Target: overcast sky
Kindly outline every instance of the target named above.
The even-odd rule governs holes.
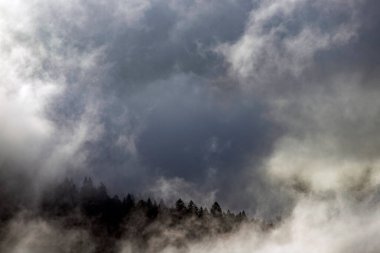
[[[150,195],[170,201],[180,196],[207,204],[217,199],[225,207],[236,210],[244,208],[257,215],[282,212],[291,208],[296,190],[316,192],[342,192],[360,184],[369,172],[365,188],[374,189],[380,182],[380,18],[380,2],[376,0],[151,0],[28,0],[0,1],[0,158],[2,175],[25,173],[32,185],[40,185],[47,181],[68,176],[80,181],[83,176],[92,176],[96,182],[104,181],[111,193],[131,192]]]

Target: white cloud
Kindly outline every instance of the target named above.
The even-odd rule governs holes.
[[[302,21],[297,15],[308,8],[311,1],[303,0],[290,0],[274,1],[269,0],[260,2],[259,7],[252,10],[249,21],[247,23],[245,31],[238,41],[231,43],[222,44],[215,50],[224,56],[226,61],[229,65],[230,74],[240,79],[245,88],[265,86],[281,85],[277,81],[273,81],[276,77],[290,75],[300,78],[305,69],[312,66],[314,62],[314,56],[319,52],[323,50],[327,50],[349,42],[355,36],[358,25],[354,15],[350,16],[349,21],[340,25],[334,26],[328,30],[321,27],[318,22],[309,22],[306,15]],[[301,27],[299,31],[295,28],[286,25],[291,22],[297,22]],[[321,7],[319,15],[325,15],[326,10]],[[351,13],[351,8],[346,12]],[[266,89],[271,89],[271,87],[266,87]],[[281,22],[277,22],[280,18]]]
[[[216,191],[210,191],[206,193],[197,189],[196,185],[192,184],[193,183],[188,182],[181,178],[171,178],[167,179],[167,178],[162,177],[158,178],[149,191],[155,198],[160,198],[170,205],[180,198],[184,200],[184,201],[188,201],[192,200],[196,203],[200,205],[206,206],[211,206],[214,201],[215,201],[215,197]]]
[[[71,129],[62,127],[49,118],[48,114],[52,107],[57,105],[59,98],[72,88],[70,77],[74,70],[78,72],[76,84],[89,82],[89,75],[95,68],[99,70],[101,67],[97,66],[98,59],[102,53],[102,49],[98,48],[79,51],[71,45],[67,46],[60,36],[47,25],[48,38],[41,37],[39,33],[40,25],[38,18],[39,7],[45,3],[41,1],[35,1],[31,2],[19,1],[8,2],[0,1],[0,10],[2,17],[0,24],[0,72],[1,76],[0,85],[0,162],[7,161],[15,162],[22,168],[24,164],[30,170],[36,170],[36,175],[56,175],[62,173],[67,165],[66,161],[70,161],[78,167],[85,162],[85,154],[81,153],[81,147],[86,141],[96,138],[102,130],[96,119],[98,108],[93,108],[94,103],[88,103],[83,114]],[[89,97],[94,95],[88,93]]]
[[[91,243],[90,237],[87,232],[79,230],[72,230],[60,228],[49,222],[41,220],[29,220],[25,217],[21,216],[11,222],[8,226],[7,234],[4,241],[0,245],[0,249],[2,252],[17,253],[21,253],[25,252],[32,253],[43,253],[54,252],[58,253],[75,252],[93,252],[95,247]]]

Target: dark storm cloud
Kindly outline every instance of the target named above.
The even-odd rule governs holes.
[[[245,191],[244,186],[253,182],[247,182],[241,175],[248,166],[260,166],[261,159],[267,155],[271,149],[274,140],[278,133],[276,127],[267,120],[263,114],[259,104],[244,105],[238,98],[234,98],[222,105],[211,96],[200,93],[192,88],[184,87],[177,94],[159,103],[147,116],[146,124],[137,139],[136,145],[141,162],[150,168],[153,173],[169,178],[180,177],[201,187],[209,190],[217,189],[216,198],[225,200],[236,190]],[[253,158],[257,164],[251,163]]]
[[[159,168],[165,176],[180,176],[186,178],[199,180],[206,177],[207,170],[216,167],[234,167],[238,169],[252,153],[259,155],[266,152],[267,139],[270,135],[267,121],[261,117],[259,108],[246,108],[237,101],[232,102],[233,104],[225,105],[225,108],[220,108],[213,99],[203,94],[196,93],[190,88],[184,87],[184,90],[157,104],[147,116],[146,126],[141,132],[137,141],[137,148],[144,162],[151,167]]]
[[[253,10],[243,36],[237,41],[231,44],[222,45],[219,50],[226,57],[231,75],[239,79],[242,86],[248,92],[262,92],[271,109],[272,119],[287,129],[286,134],[276,141],[274,150],[267,162],[266,167],[270,178],[278,178],[283,183],[291,186],[295,182],[301,181],[313,191],[340,191],[348,187],[347,178],[360,178],[366,166],[378,170],[378,128],[379,106],[376,98],[379,94],[377,87],[379,82],[377,57],[378,37],[375,31],[379,25],[374,15],[379,6],[375,1],[349,1],[348,5],[340,1],[303,1],[263,1],[259,8]],[[375,175],[370,184],[375,187],[379,184]]]
[[[279,131],[265,115],[265,107],[255,98],[241,96],[235,80],[226,77],[226,66],[221,55],[214,50],[218,44],[236,41],[244,31],[246,20],[254,4],[250,1],[189,1],[182,3],[163,1],[131,2],[124,5],[116,1],[95,3],[88,1],[66,4],[61,3],[53,4],[40,3],[41,12],[37,17],[37,33],[53,54],[65,59],[77,54],[76,58],[89,58],[78,67],[65,61],[46,60],[44,69],[51,76],[62,74],[62,66],[67,89],[50,105],[49,116],[61,131],[72,132],[82,124],[86,132],[83,136],[91,136],[91,128],[87,129],[88,124],[101,129],[95,138],[84,139],[77,152],[85,157],[77,167],[85,167],[83,174],[89,173],[108,184],[115,192],[149,190],[158,178],[180,178],[206,191],[217,191],[217,198],[232,199],[235,184],[245,185],[250,184],[242,175],[247,166],[258,167],[262,158],[268,155]],[[224,91],[229,86],[231,95]]]
[[[124,29],[120,27],[107,50],[107,60],[115,65],[110,74],[113,85],[117,85],[125,91],[130,86],[139,86],[143,83],[151,82],[158,79],[165,79],[176,72],[194,73],[207,76],[220,74],[222,66],[216,55],[212,51],[213,47],[220,41],[230,41],[236,39],[243,31],[245,21],[250,9],[250,1],[229,2],[223,1],[206,3],[189,1],[183,4],[171,4],[165,1],[153,2],[151,7],[145,12],[144,17],[139,25],[141,29]],[[225,26],[220,26],[220,22],[224,22]],[[182,5],[178,8],[174,5]]]
[[[243,32],[247,16],[252,7],[251,1],[245,0],[237,1],[211,1],[207,2],[195,1],[186,1],[179,3],[168,1],[144,1],[140,3],[133,1],[122,3],[115,1],[103,2],[79,1],[75,3],[66,4],[41,4],[43,12],[38,21],[39,23],[38,32],[45,43],[50,43],[51,37],[57,36],[62,42],[62,48],[57,48],[62,51],[74,48],[80,52],[92,48],[105,47],[99,63],[109,66],[108,71],[101,81],[107,90],[104,92],[119,92],[128,93],[131,86],[141,90],[141,85],[160,79],[164,79],[177,72],[193,73],[206,76],[220,74],[222,62],[212,50],[218,43],[236,40]],[[78,79],[74,76],[76,71],[68,73],[77,83]],[[133,10],[122,10],[129,7]]]
[[[323,73],[320,75],[331,75],[335,72],[351,72],[362,73],[364,78],[359,84],[364,87],[369,85],[375,88],[377,86],[378,72],[380,61],[379,51],[380,43],[380,37],[378,31],[380,28],[380,20],[376,17],[380,6],[379,1],[370,0],[363,3],[357,11],[356,15],[361,24],[358,30],[358,34],[350,43],[334,49],[319,53],[315,56],[319,67]]]
[[[380,100],[379,77],[380,41],[380,3],[376,0],[239,0],[186,1],[156,0],[97,1],[77,0],[70,1],[0,1],[3,20],[0,24],[0,74],[0,184],[0,198],[5,199],[23,191],[33,195],[36,184],[52,178],[93,176],[95,181],[104,181],[112,193],[135,192],[169,200],[180,197],[206,204],[216,199],[226,208],[238,209],[245,208],[260,217],[289,214],[278,227],[264,235],[251,228],[243,229],[230,238],[190,246],[189,250],[196,252],[279,252],[342,252],[348,249],[365,252],[378,252],[379,245],[373,240],[379,233],[378,196],[380,181],[379,136]],[[34,234],[34,229],[27,229],[26,239]],[[30,224],[39,229],[42,224]],[[55,230],[48,227],[46,234]],[[16,225],[12,231],[21,229]]]
[[[280,128],[268,119],[260,103],[244,100],[238,92],[223,98],[208,87],[207,80],[199,78],[195,75],[178,75],[168,80],[160,81],[139,93],[127,102],[128,106],[128,123],[124,118],[119,122],[109,119],[106,133],[100,141],[91,146],[90,167],[116,190],[121,192],[127,189],[144,192],[155,186],[155,180],[162,178],[181,178],[206,192],[217,191],[215,197],[225,201],[230,198],[231,207],[238,208],[242,205],[234,201],[234,190],[246,191],[246,187],[260,178],[249,178],[242,175],[248,166],[257,167],[261,164],[261,159],[269,154],[275,139],[281,134]],[[114,175],[120,175],[117,179]]]
[[[378,41],[376,11],[379,5],[374,1],[350,1],[346,5],[341,1],[247,1],[131,1],[56,1],[33,1],[25,6],[25,14],[8,14],[15,20],[17,16],[23,16],[21,30],[3,29],[8,36],[6,47],[18,49],[4,55],[16,73],[5,75],[4,82],[17,83],[19,98],[27,96],[29,106],[22,107],[23,123],[10,121],[3,127],[3,143],[11,143],[12,149],[0,146],[3,150],[13,154],[27,154],[42,168],[41,177],[91,174],[111,187],[114,192],[151,190],[157,180],[165,179],[192,185],[202,192],[216,192],[215,196],[231,206],[237,207],[244,202],[254,203],[258,197],[271,199],[272,205],[277,205],[275,189],[267,182],[265,166],[282,164],[282,157],[287,157],[287,150],[294,155],[293,146],[306,146],[303,137],[314,145],[328,137],[341,147],[349,147],[346,136],[355,136],[355,143],[361,143],[366,153],[373,152],[379,143],[375,140],[366,145],[359,139],[362,134],[366,136],[376,133],[376,124],[369,122],[360,134],[355,134],[355,127],[346,127],[366,120],[362,113],[377,104],[361,102],[369,100],[364,86],[375,87],[378,79],[376,70]],[[336,73],[357,73],[366,74],[347,86],[355,88],[345,90]],[[6,95],[10,87],[4,85],[0,94],[9,108],[17,111],[22,100]],[[353,119],[336,117],[351,97],[358,105],[351,107]],[[14,125],[31,125],[28,129],[21,127],[19,138],[8,138],[15,129]],[[33,143],[38,147],[31,151],[20,143]],[[375,109],[371,115],[378,115]],[[332,105],[325,110],[324,105]]]

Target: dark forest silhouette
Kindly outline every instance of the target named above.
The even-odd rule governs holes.
[[[178,199],[173,206],[168,206],[162,201],[158,202],[150,198],[144,199],[137,199],[131,193],[120,199],[117,195],[110,197],[104,184],[96,186],[90,178],[85,178],[80,188],[71,179],[66,179],[62,182],[48,187],[42,192],[38,206],[33,211],[36,217],[57,223],[65,229],[80,229],[88,231],[96,245],[96,252],[115,252],[118,240],[127,240],[133,242],[136,252],[147,252],[150,240],[159,238],[158,242],[155,242],[155,250],[161,249],[169,245],[180,248],[185,247],[188,242],[206,239],[210,237],[235,231],[245,222],[251,222],[243,211],[236,214],[228,210],[224,212],[216,201],[209,209],[198,205],[191,201],[185,203],[182,199]],[[15,205],[13,208],[7,208],[1,217],[3,225],[9,220],[22,208]],[[172,236],[161,236],[168,231],[173,231]]]

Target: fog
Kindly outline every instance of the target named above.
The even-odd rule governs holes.
[[[207,206],[218,200],[226,210],[246,210],[250,219],[276,221],[271,229],[263,229],[256,223],[248,222],[232,233],[187,242],[185,247],[155,248],[155,242],[180,235],[181,230],[168,231],[148,241],[150,252],[379,252],[380,246],[376,239],[379,229],[380,140],[379,135],[380,102],[379,75],[379,3],[374,0],[215,0],[208,1],[120,0],[105,1],[77,0],[64,1],[31,0],[0,1],[0,208],[4,208],[11,202],[28,209],[39,205],[41,192],[51,184],[71,177],[76,183],[88,176],[106,185],[111,195],[131,193],[171,203],[180,198]],[[68,228],[24,210],[2,224],[0,252],[94,252],[93,237],[88,231]],[[127,253],[135,251],[133,243],[126,238],[117,242],[117,251]]]

